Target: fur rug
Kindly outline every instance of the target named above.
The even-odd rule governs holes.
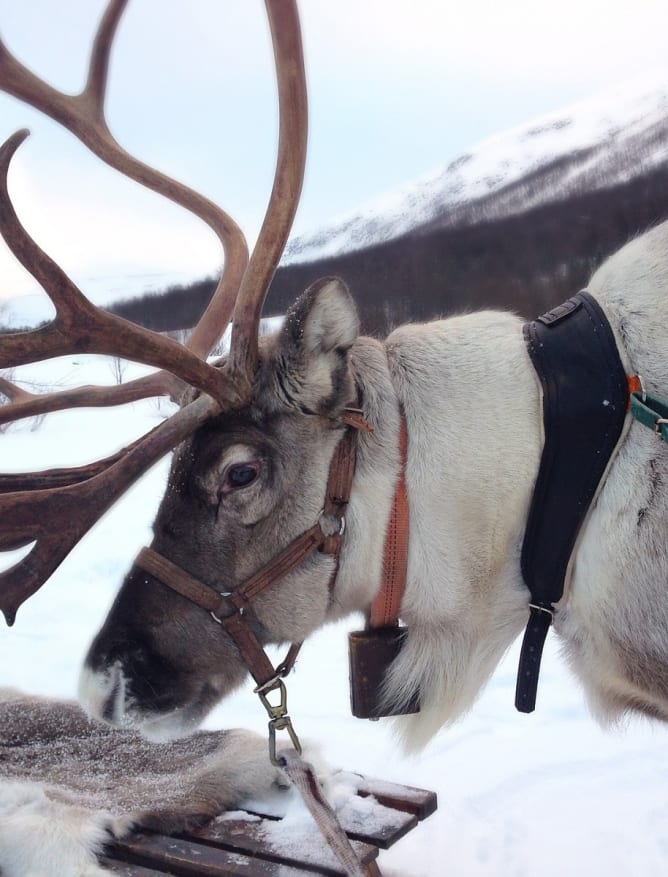
[[[289,788],[286,776],[268,761],[266,739],[245,730],[199,732],[186,739],[160,744],[146,742],[134,732],[113,729],[89,721],[76,703],[27,696],[15,690],[0,689],[0,877],[93,877],[110,873],[97,865],[96,856],[111,839],[119,839],[140,828],[171,832],[190,830],[251,798],[263,798]]]

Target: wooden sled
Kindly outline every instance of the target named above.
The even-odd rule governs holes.
[[[345,872],[335,858],[316,825],[295,837],[294,826],[281,830],[281,820],[266,813],[236,812],[189,835],[174,837],[152,834],[143,834],[117,844],[100,861],[114,873],[126,877],[159,877],[164,874],[179,877],[217,877],[224,874],[245,877],[310,877],[317,875],[345,877]],[[436,793],[416,788],[355,776],[358,797],[363,800],[363,807],[344,806],[338,816],[369,876],[378,877],[381,873],[376,862],[380,849],[388,849],[437,809]]]

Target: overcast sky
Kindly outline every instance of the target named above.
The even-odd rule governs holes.
[[[375,196],[446,163],[483,138],[640,75],[663,75],[668,9],[666,0],[568,0],[547,4],[529,0],[301,0],[301,12],[308,72],[311,121],[307,177],[295,231],[305,232]],[[128,150],[212,197],[236,217],[252,241],[259,227],[271,185],[275,152],[276,118],[271,52],[262,0],[132,0],[121,24],[112,61],[107,113],[113,133]],[[68,134],[6,96],[0,94],[0,138],[26,125],[33,133],[15,159],[9,183],[19,215],[38,242],[78,279],[114,273],[197,277],[217,269],[221,255],[211,233],[181,211],[106,169]],[[82,84],[91,39],[103,8],[104,0],[0,0],[0,32],[9,49],[40,75],[64,90],[77,91]],[[4,249],[0,250],[0,298],[34,289],[35,284]]]

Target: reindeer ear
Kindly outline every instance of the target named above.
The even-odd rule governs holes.
[[[329,353],[338,349],[347,351],[359,334],[359,320],[355,304],[345,283],[338,277],[327,277],[314,282],[296,301],[287,313],[285,323],[285,331],[291,335],[292,341],[304,347],[304,353],[316,354]]]
[[[289,397],[288,401],[309,412],[328,414],[351,402],[352,382],[349,372],[348,352],[359,333],[359,318],[355,304],[344,282],[338,278],[328,277],[316,281],[300,296],[287,313],[278,345],[278,376],[283,394]]]

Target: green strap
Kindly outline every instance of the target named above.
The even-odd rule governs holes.
[[[633,393],[631,396],[631,415],[641,423],[651,429],[668,444],[668,404],[648,394],[643,397],[643,393]]]

